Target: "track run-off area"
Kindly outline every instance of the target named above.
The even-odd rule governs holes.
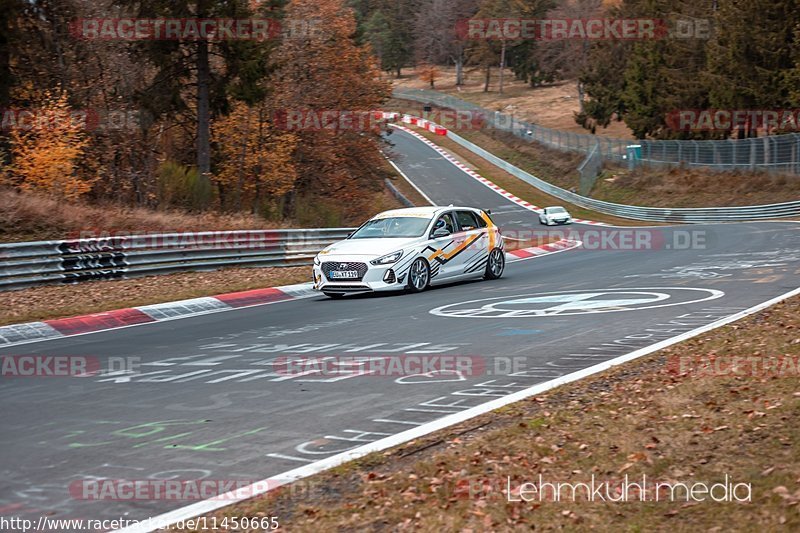
[[[208,480],[222,489],[270,479],[283,480],[287,471],[313,472],[322,461],[440,420],[701,328],[793,291],[800,283],[800,225],[789,221],[664,227],[619,228],[578,224],[546,230],[535,214],[479,182],[412,135],[397,129],[391,136],[390,160],[433,202],[486,208],[508,236],[526,239],[534,232],[550,231],[585,243],[577,249],[508,263],[502,280],[459,283],[435,288],[420,294],[370,295],[333,300],[319,296],[0,349],[0,355],[90,357],[100,361],[103,372],[80,378],[0,378],[0,394],[4,415],[0,469],[0,509],[9,516],[140,520],[167,513],[188,515],[222,505],[155,495],[86,491],[87,482],[102,480],[144,481],[156,487],[158,480]],[[290,363],[303,358],[324,362],[318,369]],[[373,373],[373,360],[402,362]],[[120,369],[105,368],[108,361],[134,362]]]

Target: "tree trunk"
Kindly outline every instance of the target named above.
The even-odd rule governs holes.
[[[208,41],[199,39],[197,53],[197,122],[197,161],[198,171],[205,180],[210,180],[210,71]]]
[[[218,193],[220,206],[223,211],[228,209],[227,202],[227,194],[224,186],[222,182],[217,182],[217,191]]]
[[[245,127],[244,139],[242,143],[240,155],[240,161],[237,186],[236,211],[241,212],[242,210],[245,179],[246,178],[245,173],[247,154],[249,140],[251,116],[251,110],[250,106],[247,106],[246,122]]]
[[[293,216],[294,202],[294,191],[289,191],[283,195],[282,210],[281,216],[285,219],[287,219]]]
[[[577,90],[578,94],[579,106],[580,113],[585,113],[585,90],[584,85],[581,81],[577,81]]]
[[[9,95],[12,84],[12,78],[10,64],[10,55],[7,37],[3,31],[0,35],[0,104],[4,107],[9,104]],[[4,29],[7,24],[6,16],[11,16],[10,13],[3,13],[0,17],[0,23]]]
[[[402,67],[398,65],[396,68],[396,78],[400,80],[401,76]]]
[[[491,66],[487,64],[485,72],[485,78],[484,91],[482,92],[489,92],[489,89],[491,77]]]
[[[464,62],[464,57],[463,50],[460,46],[457,52],[455,60],[456,76],[456,86],[463,86],[464,84],[463,66]]]
[[[499,82],[499,93],[503,95],[504,83],[504,74],[506,58],[506,41],[503,39],[501,47],[500,67]]]

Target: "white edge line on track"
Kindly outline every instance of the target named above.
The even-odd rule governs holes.
[[[156,516],[139,524],[120,529],[116,533],[147,533],[180,521],[206,514],[265,493],[270,490],[330,469],[352,460],[402,444],[502,407],[544,392],[561,385],[568,384],[654,352],[733,322],[762,310],[800,293],[800,287],[789,292],[707,325],[584,369],[474,407],[365,445],[283,473],[231,492]]]
[[[433,201],[432,201],[428,195],[424,192],[391,160],[388,160],[390,164],[410,185],[427,201],[433,206],[438,205]]]

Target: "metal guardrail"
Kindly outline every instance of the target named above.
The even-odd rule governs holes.
[[[50,284],[65,284],[91,280],[123,278],[188,271],[207,271],[229,266],[250,267],[277,267],[310,265],[315,255],[326,246],[347,236],[354,229],[348,228],[327,229],[282,229],[116,236],[105,238],[47,241],[0,244],[0,291]]]
[[[561,188],[540,179],[494,155],[482,148],[448,130],[447,136],[453,141],[511,174],[544,192],[572,204],[606,214],[623,218],[659,222],[694,223],[710,223],[800,217],[800,201],[754,206],[694,208],[666,208],[635,206],[612,203],[585,197]]]
[[[389,178],[385,178],[384,182],[387,188],[394,197],[405,207],[415,207],[414,203],[409,200],[392,182]]]
[[[479,114],[490,127],[509,132],[525,140],[534,141],[556,150],[587,153],[596,148],[602,160],[632,166],[642,165],[657,168],[666,168],[683,166],[708,168],[720,171],[729,171],[733,170],[788,173],[796,175],[800,174],[800,134],[775,135],[748,139],[710,140],[701,141],[685,140],[636,140],[616,139],[547,128],[516,119],[511,115],[497,111],[493,111],[455,97],[432,90],[396,88],[392,94],[397,98]]]

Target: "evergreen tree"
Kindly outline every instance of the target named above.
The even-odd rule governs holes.
[[[243,40],[214,40],[200,38],[185,40],[156,40],[137,42],[133,47],[133,53],[152,65],[157,70],[152,82],[139,96],[140,101],[156,116],[195,109],[196,165],[204,180],[209,180],[211,168],[210,126],[213,116],[226,113],[229,109],[230,97],[253,103],[263,97],[263,85],[259,83],[268,74],[268,56],[273,44],[269,41]],[[118,4],[132,11],[136,17],[148,19],[162,18],[171,19],[247,19],[257,15],[250,9],[248,0],[115,0]],[[284,2],[277,0],[261,6],[261,14],[274,18],[277,11],[273,10]],[[186,96],[193,92],[194,103],[186,102]]]
[[[711,105],[716,108],[727,109],[778,109],[790,107],[796,101],[796,85],[787,82],[798,65],[797,29],[800,22],[800,9],[796,0],[721,0],[716,15],[716,36],[709,44],[708,75]],[[751,128],[747,133],[754,136],[757,132]]]

